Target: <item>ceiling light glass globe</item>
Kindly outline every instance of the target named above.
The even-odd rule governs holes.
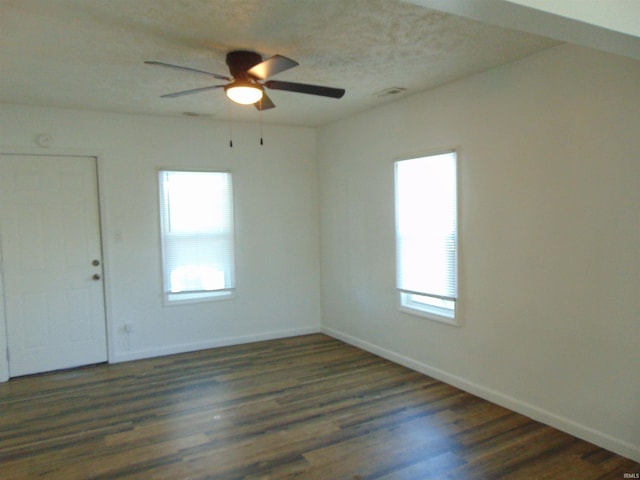
[[[226,89],[226,94],[228,98],[235,102],[240,104],[247,105],[254,104],[262,98],[263,94],[262,90],[256,87],[252,86],[246,86],[232,86]]]

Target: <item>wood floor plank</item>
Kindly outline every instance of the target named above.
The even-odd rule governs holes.
[[[331,480],[566,479],[622,479],[624,473],[640,473],[640,464],[614,454],[433,379],[321,334],[228,347],[114,365],[101,365],[14,379],[0,386],[0,476],[1,480],[56,479],[260,480],[275,479]]]

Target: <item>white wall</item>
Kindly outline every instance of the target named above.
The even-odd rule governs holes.
[[[153,117],[2,105],[0,109],[0,151],[20,149],[36,152],[99,153],[99,185],[101,190],[110,345],[110,361],[118,361],[220,345],[318,331],[320,322],[318,222],[315,130],[306,128],[264,126],[264,146],[259,145],[258,125],[234,124],[234,147],[229,149],[228,124],[205,119]],[[166,307],[162,303],[157,178],[158,167],[219,168],[230,169],[233,174],[236,218],[237,294],[233,300]],[[53,135],[55,145],[50,149],[38,148],[33,141],[35,135],[44,132]],[[128,337],[121,327],[127,322],[134,330]],[[6,342],[0,337],[0,349]]]
[[[423,94],[418,94],[320,129],[318,140],[321,219],[321,293],[324,331],[640,461],[640,61],[566,45]],[[396,308],[394,250],[393,166],[395,157],[453,147],[458,149],[460,166],[460,306],[462,325],[461,329],[402,313]]]
[[[556,0],[552,2],[545,0],[406,0],[414,4],[473,19],[488,24],[528,33],[624,56],[640,60],[640,37],[633,33],[638,31],[637,13],[638,9],[637,0]]]
[[[513,3],[563,16],[599,26],[608,29],[617,31],[636,36],[640,36],[640,26],[637,21],[640,16],[640,3],[635,0],[608,0],[604,2],[600,0],[564,0],[552,2],[545,0],[507,0]]]

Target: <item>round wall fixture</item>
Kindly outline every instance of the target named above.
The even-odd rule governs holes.
[[[53,137],[49,134],[38,134],[35,139],[35,142],[40,146],[46,148],[50,147],[53,143]]]

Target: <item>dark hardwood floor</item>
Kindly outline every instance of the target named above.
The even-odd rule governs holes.
[[[623,479],[625,474],[640,473],[639,464],[405,368],[321,334],[230,347],[115,365],[103,365],[15,379],[0,385],[0,479],[214,479],[432,479]]]

